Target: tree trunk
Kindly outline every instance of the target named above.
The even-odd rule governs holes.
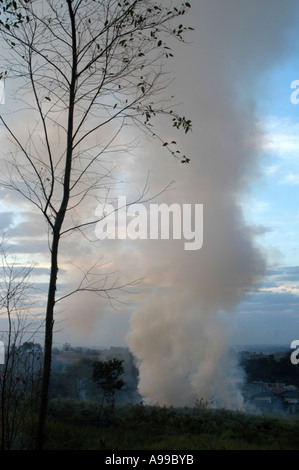
[[[61,204],[54,223],[51,256],[51,266],[46,315],[44,352],[44,364],[42,381],[40,411],[37,434],[37,449],[42,451],[45,441],[46,422],[47,414],[49,389],[51,369],[54,317],[54,311],[57,283],[59,243],[61,234],[61,230],[69,202],[70,192],[70,183],[72,167],[73,147],[73,130],[77,72],[77,47],[75,17],[72,7],[72,0],[67,0],[72,32],[72,73],[69,91],[69,100],[68,119],[67,138],[66,157],[64,173],[63,195]]]
[[[44,355],[44,360],[42,382],[40,402],[40,410],[37,434],[37,449],[42,451],[45,439],[46,421],[48,404],[48,396],[50,379],[52,354],[53,331],[54,321],[54,311],[58,268],[58,248],[60,235],[57,233],[53,233],[53,239],[51,257],[51,268],[46,315],[45,332]]]

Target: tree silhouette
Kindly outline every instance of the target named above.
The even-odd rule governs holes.
[[[106,406],[105,414],[104,418],[107,423],[111,418],[114,410],[115,400],[115,392],[123,387],[126,383],[119,377],[124,373],[123,360],[115,358],[107,361],[95,361],[93,364],[93,370],[92,379],[103,392],[101,405],[100,412],[100,416],[103,408],[105,402],[107,407]]]
[[[40,327],[37,316],[32,313],[32,298],[33,286],[29,280],[34,266],[21,266],[17,260],[9,256],[6,240],[0,240],[0,319],[5,321],[5,330],[1,332],[0,338],[5,346],[5,361],[0,366],[0,414],[1,418],[0,437],[0,450],[11,450],[18,441],[19,448],[34,448],[35,441],[34,436],[34,409],[39,392],[41,366],[42,368],[42,353],[41,346],[28,340],[34,337]]]

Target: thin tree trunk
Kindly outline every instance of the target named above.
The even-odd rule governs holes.
[[[44,358],[40,404],[40,409],[37,436],[37,449],[42,451],[45,441],[46,419],[47,416],[49,388],[51,369],[52,351],[54,316],[55,297],[57,280],[58,266],[58,256],[59,234],[54,232],[53,237],[51,260],[51,268],[47,307],[46,316],[45,333],[44,354]]]
[[[67,133],[67,145],[64,175],[64,187],[63,196],[60,208],[57,214],[54,226],[51,253],[51,266],[46,315],[44,355],[44,364],[42,381],[40,411],[37,434],[37,449],[42,450],[45,443],[46,423],[48,406],[49,388],[51,371],[52,351],[55,301],[57,284],[59,243],[61,234],[61,230],[69,202],[70,192],[70,183],[72,166],[73,148],[73,136],[74,114],[77,73],[77,48],[76,33],[75,16],[72,7],[72,0],[67,0],[72,30],[72,74],[69,93],[68,128]]]

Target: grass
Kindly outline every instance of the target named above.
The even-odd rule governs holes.
[[[124,405],[116,407],[113,419],[108,425],[99,424],[98,415],[98,408],[95,403],[83,402],[77,402],[73,400],[52,400],[50,406],[47,433],[47,449],[60,450],[176,450],[298,450],[299,417],[295,415],[289,418],[269,416],[253,416],[222,410],[175,409],[155,406],[133,405]]]

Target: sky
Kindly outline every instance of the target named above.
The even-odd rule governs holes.
[[[124,182],[122,194],[129,197],[141,190],[149,174],[150,194],[155,194],[172,182],[171,188],[155,199],[156,203],[203,204],[203,247],[196,251],[185,251],[182,240],[103,240],[94,245],[74,239],[66,239],[61,248],[61,271],[64,286],[79,281],[80,269],[99,257],[104,271],[120,278],[122,282],[141,281],[117,294],[117,301],[110,303],[107,299],[85,295],[72,297],[58,305],[55,327],[55,344],[59,347],[66,343],[99,347],[128,346],[140,361],[142,394],[162,403],[180,403],[179,396],[184,397],[183,402],[194,400],[194,389],[206,396],[224,375],[230,376],[222,361],[231,345],[288,344],[299,338],[299,253],[298,249],[299,217],[298,193],[299,187],[299,104],[292,102],[292,82],[299,79],[299,6],[297,0],[289,0],[287,8],[282,0],[193,0],[190,15],[183,18],[196,30],[189,34],[187,43],[174,45],[175,58],[168,64],[174,80],[166,91],[175,95],[181,114],[188,116],[193,124],[193,133],[172,135],[168,129],[161,127],[167,137],[179,141],[191,160],[188,165],[180,165],[153,143],[141,138],[134,152],[117,158],[116,175]],[[22,264],[24,260],[36,263],[34,277],[40,290],[36,308],[42,315],[43,295],[47,285],[49,257],[45,227],[38,213],[16,194],[0,188],[0,227],[10,237],[11,251]],[[5,82],[5,102],[0,109],[11,114],[10,97],[14,92],[14,83]],[[93,215],[98,207],[94,203],[85,207]],[[25,122],[16,117],[16,124],[21,131]],[[128,129],[127,138],[135,137],[135,129]],[[7,145],[3,131],[0,127],[0,139]],[[188,381],[188,390],[182,385]]]

